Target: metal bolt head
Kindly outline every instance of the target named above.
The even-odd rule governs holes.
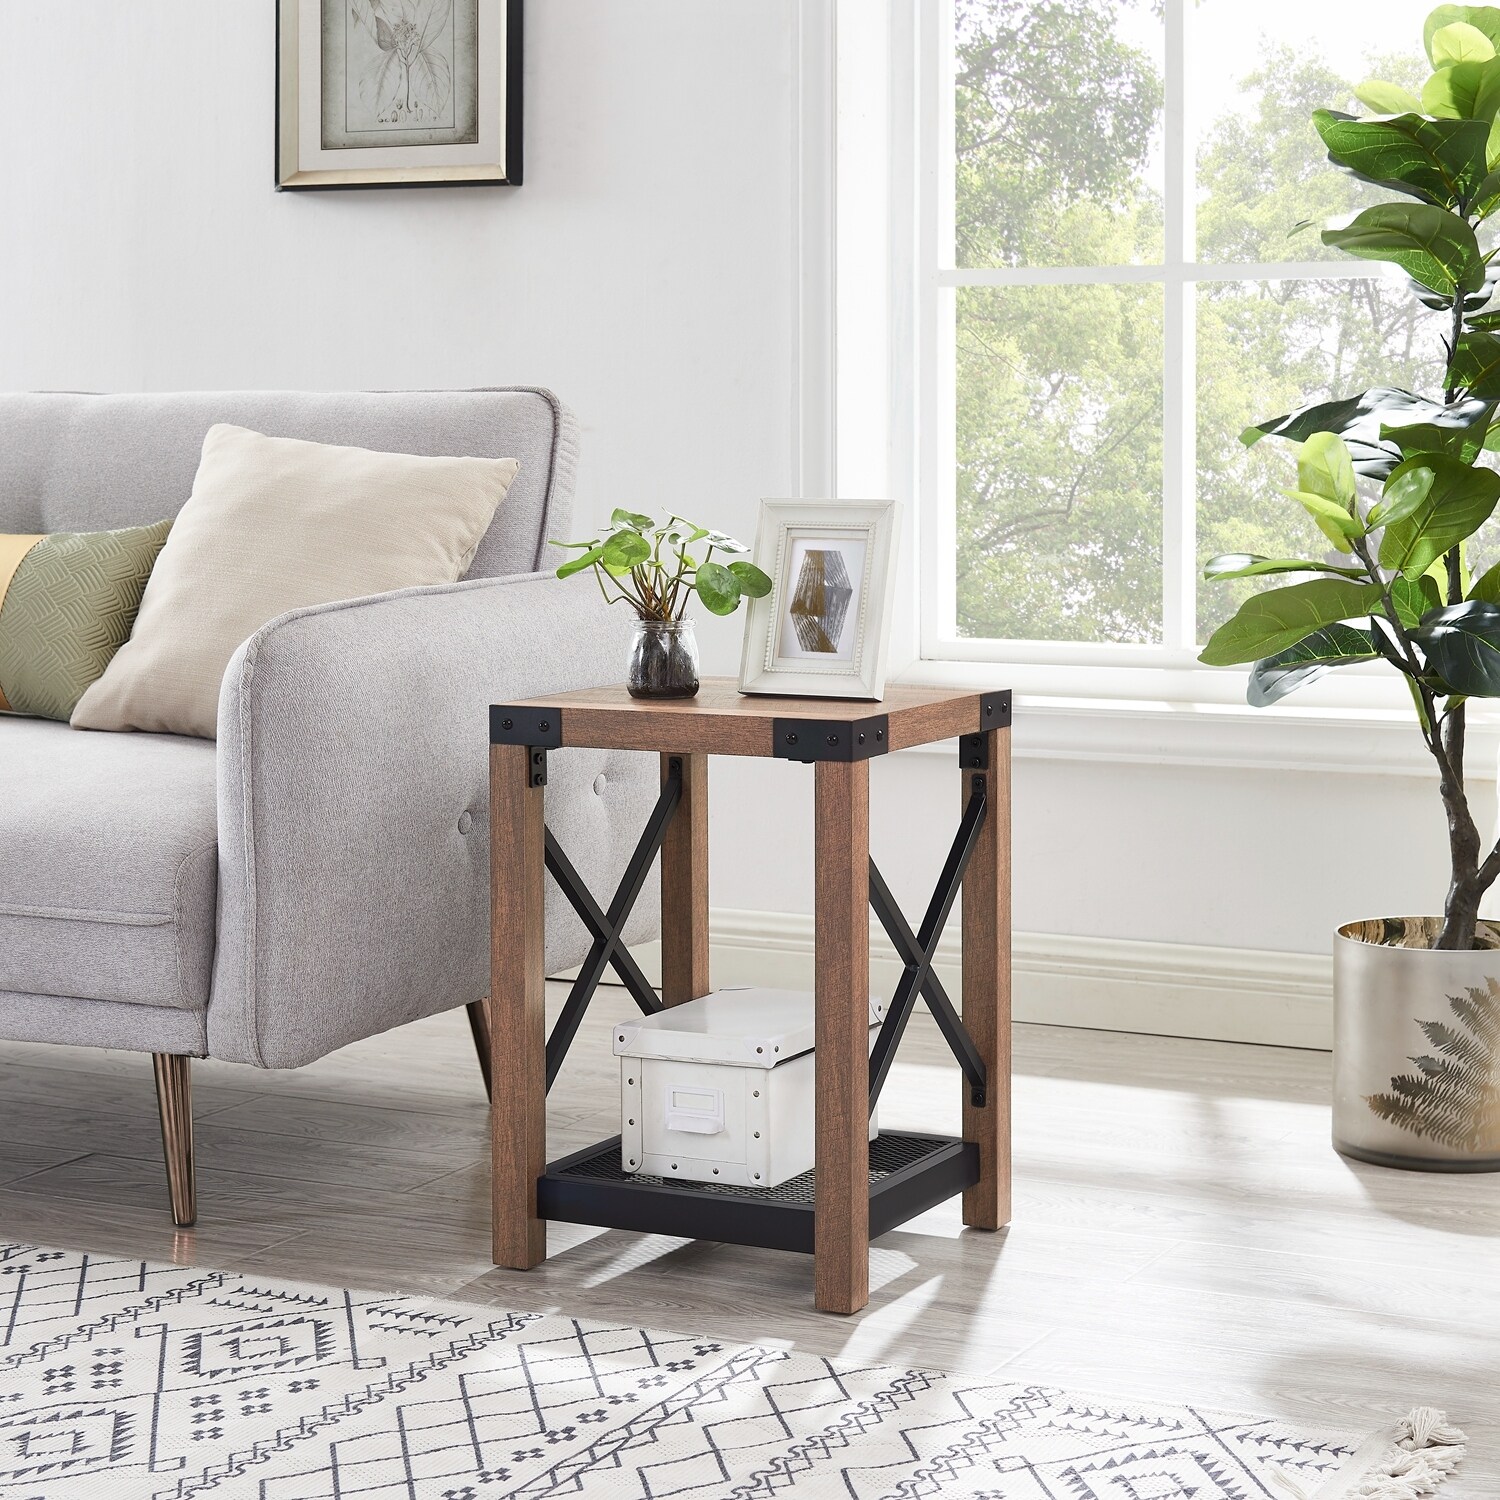
[[[987,703],[984,708],[984,712],[986,717],[992,716],[994,711],[994,705],[991,703]]]
[[[788,732],[785,736],[785,742],[790,745],[798,744],[798,735],[794,732]]]
[[[882,728],[875,731],[875,737],[877,742],[882,742],[885,736],[885,732]]]
[[[866,741],[866,735],[862,730],[857,736],[857,743],[863,745]]]
[[[548,731],[550,727],[550,724],[548,720],[541,720],[539,723],[539,729],[544,732]]]
[[[712,1171],[713,1175],[719,1175],[719,1169],[715,1167]]]
[[[827,737],[827,743],[831,746],[836,746],[839,742],[839,738],[837,734],[829,734]]]
[[[761,1133],[758,1130],[753,1133],[755,1139],[759,1139],[761,1137]]]
[[[502,721],[502,728],[508,731],[513,728],[513,719],[509,718],[504,718]]]

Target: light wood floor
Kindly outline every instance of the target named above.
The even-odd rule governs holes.
[[[1443,1500],[1494,1500],[1500,1493],[1500,1177],[1444,1177],[1381,1171],[1341,1161],[1327,1145],[1328,1057],[1317,1053],[1038,1027],[1017,1028],[1017,1214],[1003,1235],[965,1232],[951,1203],[876,1242],[870,1308],[854,1320],[815,1314],[808,1261],[777,1253],[554,1225],[549,1263],[530,1274],[497,1271],[489,1265],[485,1102],[461,1010],[348,1049],[294,1074],[195,1064],[200,1227],[175,1236],[167,1214],[149,1062],[133,1055],[0,1043],[0,1237],[595,1317],[800,1347],[828,1355],[985,1372],[1100,1391],[1360,1426],[1422,1402],[1445,1407],[1471,1433],[1471,1458]],[[603,990],[552,1097],[553,1155],[612,1133],[617,1077],[606,1029],[629,1008],[619,991]],[[882,1118],[889,1124],[956,1130],[959,1083],[934,1033],[913,1028],[885,1093]]]

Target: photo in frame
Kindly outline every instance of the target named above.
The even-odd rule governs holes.
[[[739,688],[742,693],[879,700],[884,690],[890,612],[894,586],[894,545],[900,511],[895,501],[766,500],[762,502],[754,554],[754,563],[773,579],[770,594],[750,601],[745,627]]]
[[[522,0],[278,0],[276,187],[287,189],[476,184],[517,185],[522,181]]]

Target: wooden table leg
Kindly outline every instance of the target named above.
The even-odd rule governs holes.
[[[963,1222],[970,1227],[995,1230],[1011,1218],[1011,894],[1010,883],[1011,791],[1010,731],[1002,728],[984,734],[988,770],[966,770],[963,776],[964,806],[978,777],[986,777],[987,813],[962,886],[962,1011],[964,1023],[986,1065],[988,1084],[985,1106],[975,1107],[964,1084],[963,1138],[979,1143],[981,1180],[963,1194]]]
[[[868,762],[817,762],[815,774],[816,1128],[815,1301],[820,1311],[851,1314],[866,1306],[869,1296],[869,1013]]]
[[[491,842],[492,891],[491,974],[491,1070],[494,1086],[491,1114],[493,1169],[493,1260],[499,1266],[528,1270],[546,1259],[546,1224],[537,1216],[537,1181],[546,1166],[546,1098],[544,952],[544,788],[530,786],[528,747],[496,744],[491,749]]]
[[[661,995],[664,1006],[674,1006],[710,993],[708,903],[708,755],[701,754],[661,755],[662,781],[666,781],[671,760],[682,762],[682,796],[661,848]]]

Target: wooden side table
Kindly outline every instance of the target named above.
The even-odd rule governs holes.
[[[709,679],[692,700],[634,700],[621,687],[588,690],[491,708],[493,1194],[495,1264],[525,1270],[545,1260],[547,1219],[813,1252],[816,1306],[849,1314],[867,1304],[869,1239],[962,1192],[965,1225],[997,1230],[1010,1215],[1010,696],[896,686],[880,702],[742,697],[729,679]],[[815,777],[816,1169],[773,1191],[667,1182],[622,1171],[617,1137],[547,1164],[544,1101],[600,978],[611,965],[645,1013],[709,993],[707,760],[710,755],[757,756],[813,764]],[[661,756],[662,792],[619,888],[602,909],[544,826],[548,753],[572,747],[652,751]],[[963,809],[957,834],[921,923],[913,932],[868,853],[869,763],[871,757],[957,736]],[[917,999],[925,1000],[964,1072],[963,1138],[887,1132],[868,1142],[868,1120]],[[543,899],[545,873],[553,874],[594,939],[551,1038],[545,1036]],[[659,999],[620,941],[621,930],[659,852],[662,904],[662,985]],[[868,1039],[869,913],[872,906],[906,966],[872,1050]],[[954,1006],[932,967],[937,943],[962,888],[962,1012]]]

